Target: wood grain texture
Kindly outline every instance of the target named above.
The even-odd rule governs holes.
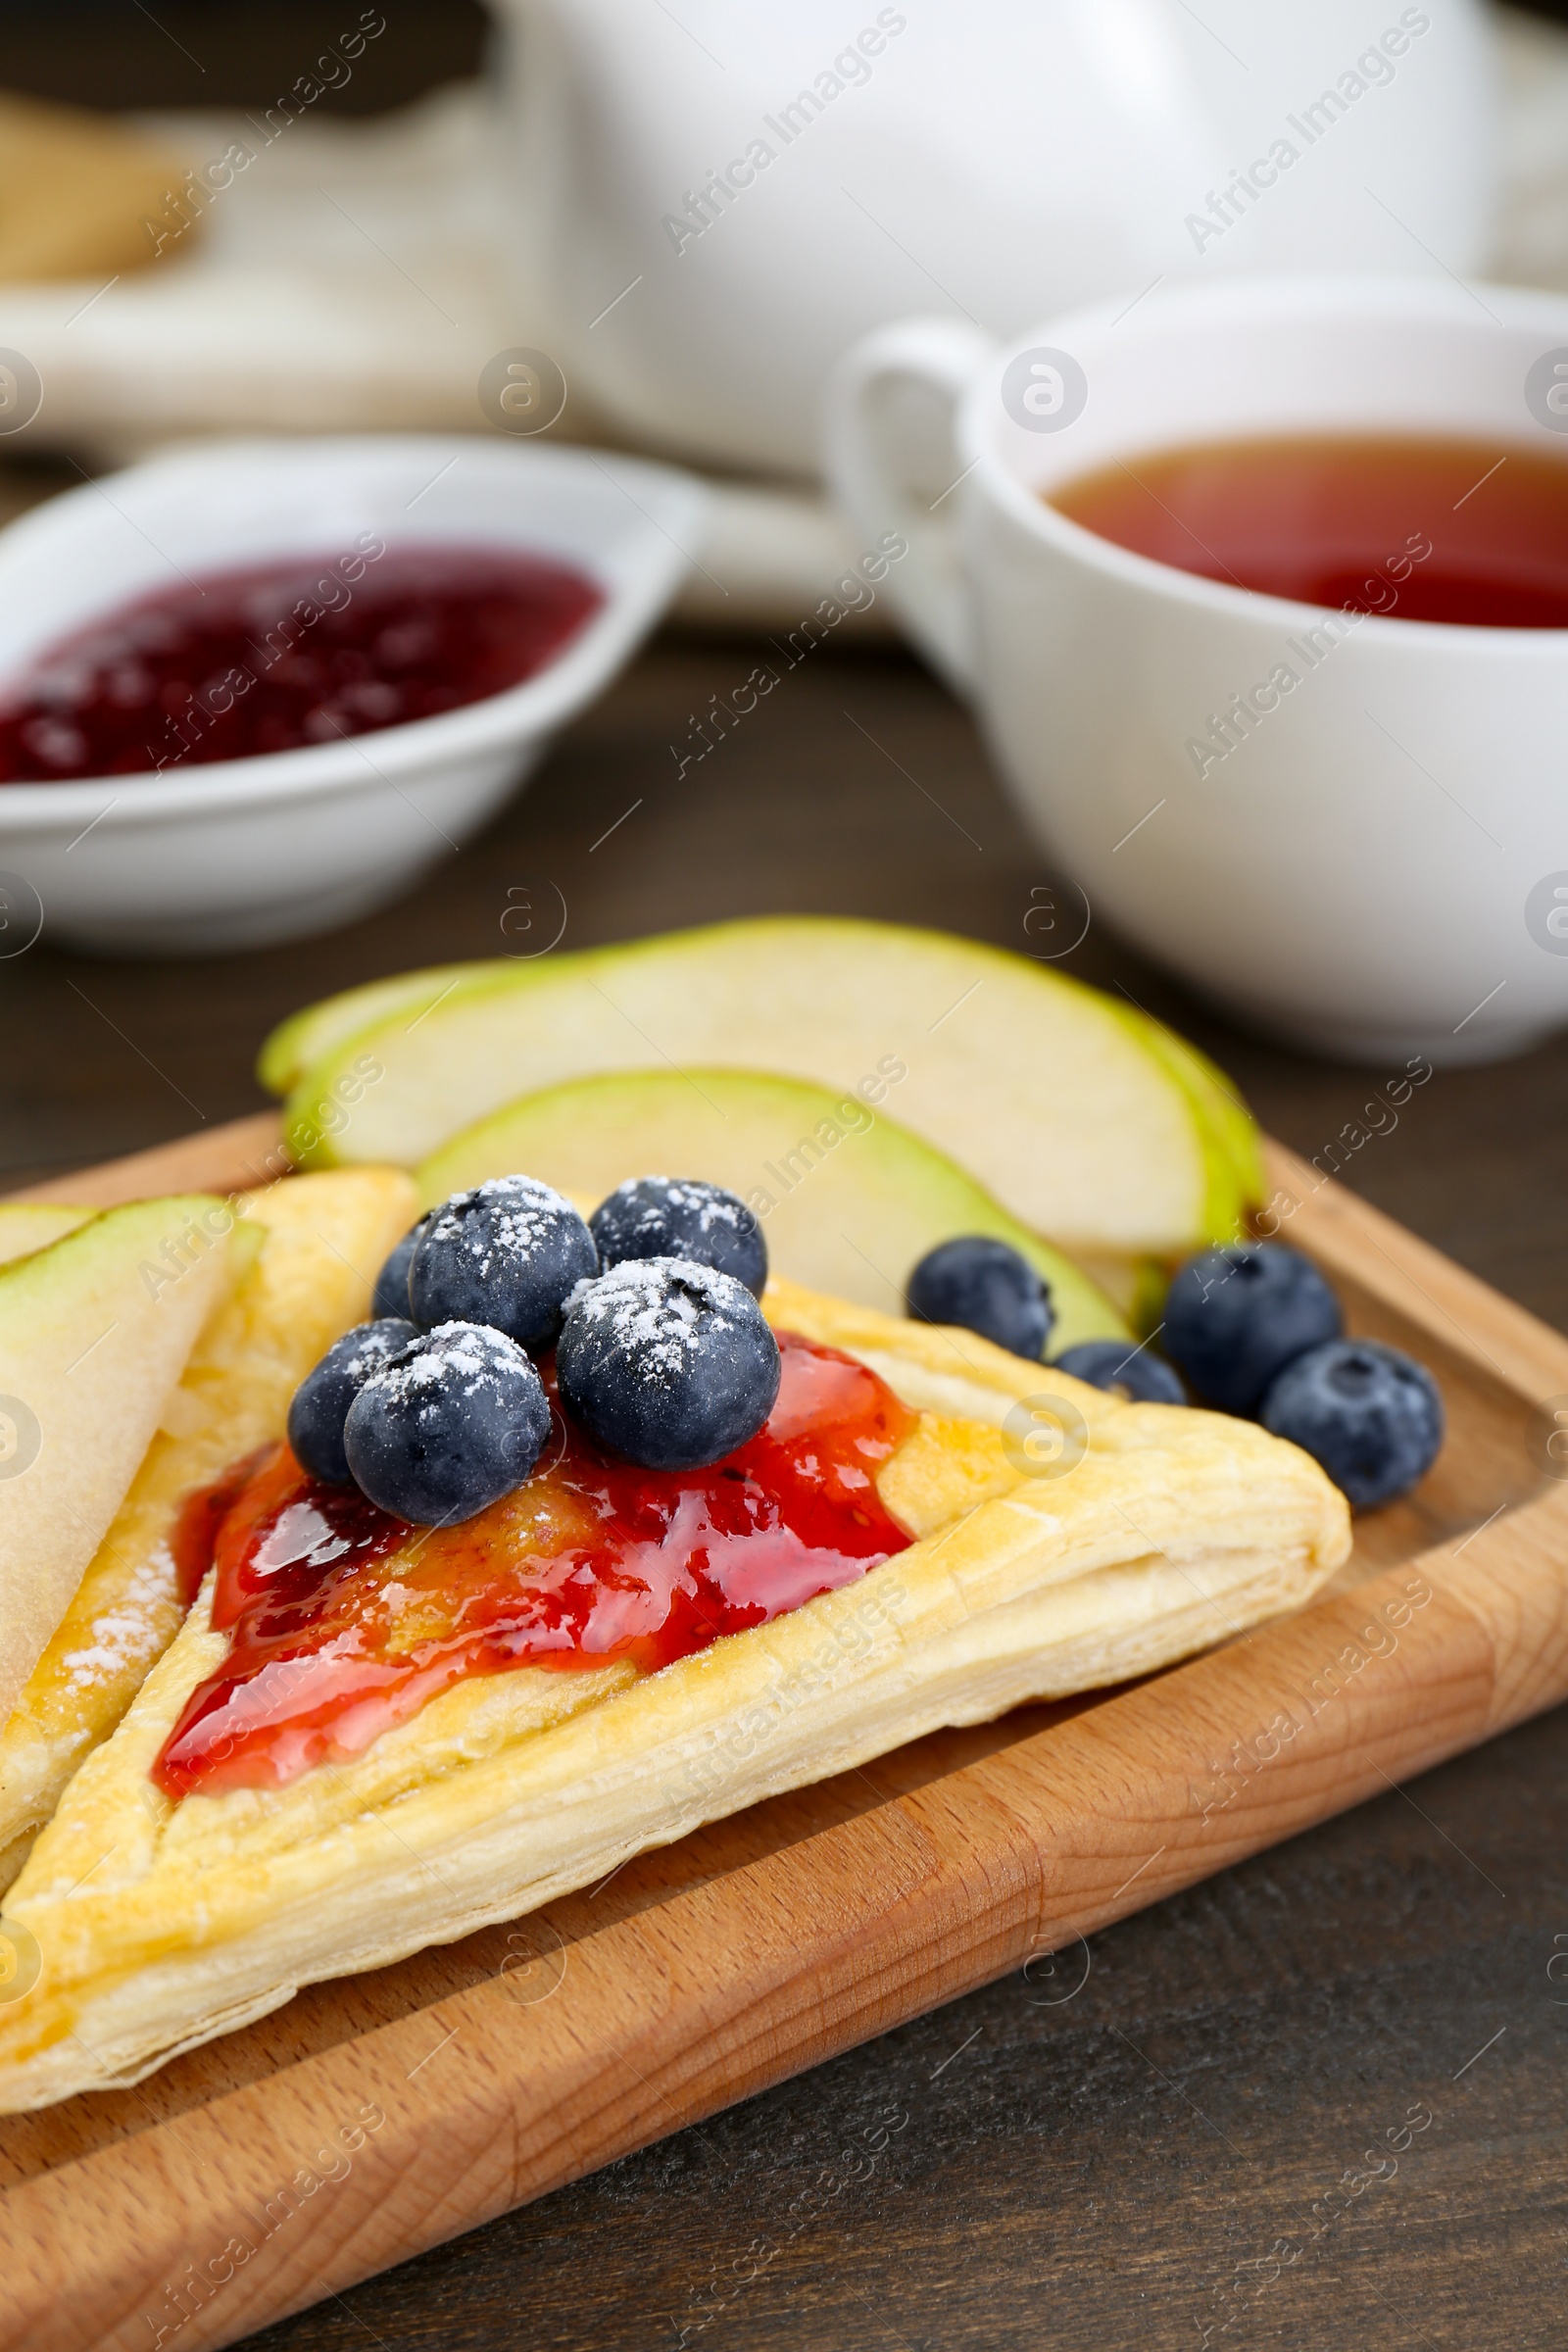
[[[182,2347],[220,2345],[1045,1955],[1358,1802],[1568,1694],[1568,1493],[1529,1455],[1528,1414],[1541,1397],[1568,1391],[1568,1346],[1386,1219],[1276,1150],[1273,1179],[1295,1201],[1289,1228],[1332,1272],[1356,1327],[1395,1333],[1434,1364],[1444,1382],[1452,1432],[1421,1509],[1380,1515],[1339,1589],[1313,1608],[1152,1682],[1072,1709],[1027,1711],[977,1742],[936,1740],[701,1834],[619,1874],[613,1897],[577,1895],[514,1929],[383,1975],[393,2013],[367,2024],[364,1984],[315,1988],[307,2052],[287,2055],[291,2011],[186,2059],[136,2093],[80,2101],[1,2128],[0,2243],[16,2344],[32,2352],[141,2345],[176,2331]],[[184,1162],[143,1154],[138,1176],[160,1189]],[[474,1982],[421,1998],[465,1962]],[[229,1189],[218,1159],[204,1181]]]
[[[290,1162],[281,1143],[281,1118],[276,1111],[265,1111],[216,1125],[207,1131],[7,1193],[4,1198],[19,1200],[53,1200],[101,1208],[175,1191],[209,1191],[224,1194],[272,1182],[288,1172]]]
[[[661,2105],[652,2145],[460,2238],[274,2324],[249,2352],[1132,2352],[1241,2348],[1506,2352],[1556,2344],[1568,2226],[1568,1709],[1559,1709],[1193,1886],[683,2131]],[[970,719],[911,662],[820,651],[676,789],[668,746],[769,651],[663,640],[558,743],[526,794],[400,906],[323,938],[195,964],[86,960],[41,947],[0,966],[0,1142],[15,1184],[262,1107],[251,1065],[267,1028],[306,1001],[379,974],[515,948],[514,908],[529,890],[563,894],[574,947],[750,912],[842,912],[930,925],[1031,951],[1054,871],[998,786]],[[1392,1118],[1376,1099],[1387,1072],[1327,1066],[1225,1024],[1096,921],[1063,967],[1176,1023],[1230,1071],[1268,1126],[1480,1276],[1568,1330],[1568,1035],[1515,1063],[1443,1070]],[[262,2025],[122,2092],[0,2125],[0,2180],[14,2182],[166,2126],[163,2162],[179,2179],[184,2114],[519,1969],[501,1930],[345,1985],[315,1987]],[[1461,1430],[1415,1499],[1362,1522],[1353,1575],[1369,1579],[1418,1552],[1454,1552],[1500,1504],[1502,1529],[1540,1486],[1522,1396],[1363,1240],[1353,1310],[1359,1329],[1397,1339],[1414,1303]],[[586,1908],[597,1929],[722,1871],[747,1871],[1061,1719],[1037,1710],[987,1732],[944,1736],[624,1869]],[[1350,2201],[1318,2232],[1346,2169],[1421,2096],[1438,2116],[1389,2185]],[[208,2249],[194,2227],[165,2283],[175,2286]],[[435,2034],[416,2090],[464,2047]],[[1565,1389],[1548,1335],[1534,1395]],[[1128,846],[1159,857],[1158,819]]]

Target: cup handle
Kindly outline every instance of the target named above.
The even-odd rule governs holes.
[[[962,472],[954,432],[956,404],[996,346],[980,329],[944,318],[915,318],[875,331],[854,346],[836,369],[828,390],[825,447],[828,481],[841,508],[869,541],[895,528],[908,543],[906,560],[886,574],[885,588],[909,633],[935,669],[963,698],[972,693],[976,675],[972,604],[957,542],[956,477]],[[933,497],[930,484],[933,463],[944,478]]]

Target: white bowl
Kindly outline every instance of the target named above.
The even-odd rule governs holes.
[[[498,444],[477,436],[365,436],[210,443],[149,462],[53,500],[0,533],[0,689],[93,617],[178,580],[305,555],[330,558],[369,529],[394,547],[435,542],[533,552],[573,564],[600,585],[605,602],[557,660],[520,685],[447,713],[318,746],[144,775],[0,786],[0,889],[18,909],[36,893],[46,939],[101,953],[201,954],[275,943],[336,926],[395,898],[458,846],[520,784],[553,732],[601,691],[662,612],[699,542],[708,501],[698,481],[664,466],[588,451]]]

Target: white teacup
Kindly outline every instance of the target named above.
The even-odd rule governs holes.
[[[1123,550],[1042,503],[1053,488],[1123,457],[1230,436],[1374,431],[1484,439],[1568,458],[1568,301],[1498,288],[1348,277],[1168,289],[1060,317],[1004,351],[948,320],[916,320],[878,331],[850,353],[829,394],[828,457],[836,493],[862,530],[902,529],[911,552],[886,585],[914,637],[945,677],[974,701],[1004,774],[1046,848],[1111,924],[1246,1022],[1346,1059],[1483,1060],[1518,1051],[1568,1017],[1568,632],[1406,621],[1382,589],[1374,614],[1334,613],[1190,574]],[[1440,555],[1445,516],[1424,526]]]

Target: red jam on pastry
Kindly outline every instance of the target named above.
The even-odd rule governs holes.
[[[228,1658],[190,1697],[154,1769],[171,1797],[241,1787],[280,1787],[318,1763],[349,1760],[457,1681],[523,1665],[572,1669],[627,1658],[648,1673],[855,1581],[911,1541],[880,1503],[875,1477],[916,1420],[875,1373],[846,1353],[780,1332],[782,1378],[776,1403],[760,1433],[721,1460],[694,1471],[653,1471],[616,1458],[562,1414],[550,1375],[553,1431],[542,1460],[525,1485],[458,1526],[419,1530],[380,1510],[355,1489],[309,1478],[285,1447],[270,1456],[212,1516],[213,1626],[231,1635]]]

